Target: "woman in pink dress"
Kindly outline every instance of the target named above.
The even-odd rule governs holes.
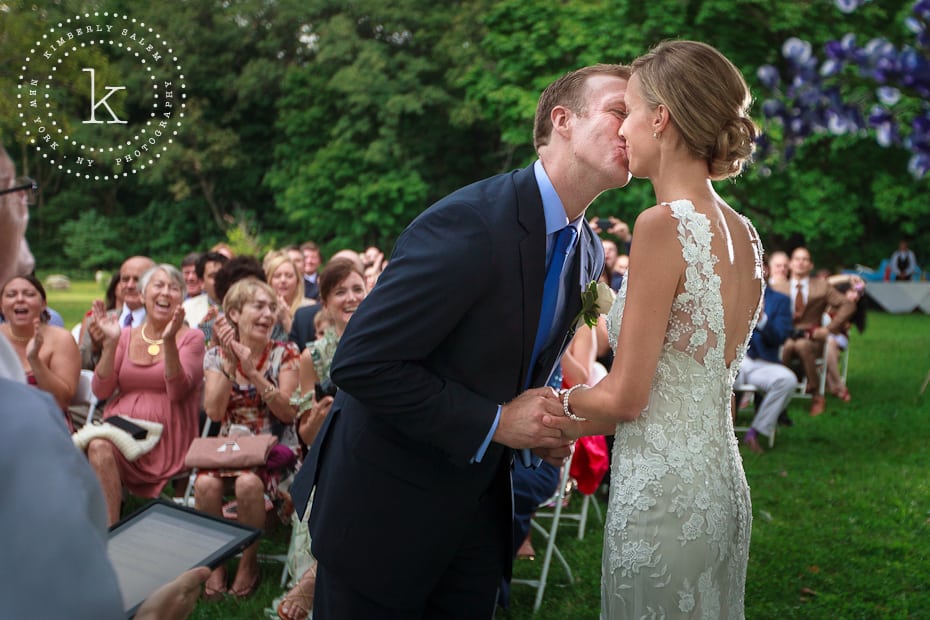
[[[198,433],[200,394],[203,377],[204,337],[200,330],[188,328],[184,323],[184,312],[181,304],[184,287],[182,274],[172,265],[160,264],[147,271],[140,282],[147,317],[140,326],[122,329],[116,317],[107,314],[102,301],[94,301],[95,319],[105,334],[100,360],[96,367],[92,386],[99,399],[109,399],[103,419],[116,415],[161,423],[163,428],[161,437],[152,450],[130,463],[108,438],[96,438],[89,443],[87,451],[90,463],[96,472],[104,490],[110,525],[119,519],[122,487],[126,487],[135,496],[156,498],[168,480],[184,470],[184,458],[191,443]]]

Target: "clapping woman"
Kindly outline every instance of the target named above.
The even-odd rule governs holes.
[[[80,372],[80,354],[72,336],[67,330],[47,324],[46,292],[40,281],[31,275],[13,277],[0,288],[0,318],[5,321],[0,328],[8,338],[19,358],[28,382],[52,395],[65,415],[67,423],[71,426],[70,418],[67,414],[67,408],[75,393]]]
[[[266,280],[275,292],[277,297],[277,321],[278,325],[274,335],[282,340],[286,340],[286,336],[290,331],[294,315],[301,306],[312,304],[311,300],[307,299],[304,294],[304,280],[300,271],[295,263],[290,258],[286,252],[282,251],[268,256],[264,262]]]
[[[278,308],[277,295],[271,287],[255,278],[250,277],[237,281],[227,292],[222,305],[227,323],[217,329],[216,336],[221,344],[210,349],[204,360],[205,378],[204,407],[210,420],[222,422],[220,435],[229,435],[232,426],[243,427],[247,434],[273,433],[279,436],[279,445],[290,450],[291,462],[295,460],[296,437],[293,431],[295,409],[289,402],[291,393],[298,385],[299,352],[294,344],[271,340]],[[228,480],[236,498],[238,522],[260,528],[265,522],[265,492],[273,494],[278,475],[270,466],[245,469],[201,471],[195,483],[195,507],[218,516],[222,513],[223,494]],[[244,551],[230,593],[239,598],[251,595],[258,586],[259,575],[256,543]],[[226,567],[218,567],[204,586],[206,599],[217,599],[226,591]]]
[[[156,498],[168,480],[184,470],[184,459],[191,442],[198,434],[199,396],[203,378],[204,337],[201,331],[185,326],[182,303],[184,285],[181,273],[171,264],[159,264],[145,272],[139,282],[147,316],[140,326],[122,329],[115,315],[107,313],[103,301],[95,300],[93,308],[95,319],[104,336],[100,360],[95,368],[93,391],[102,399],[111,398],[106,407],[104,419],[117,415],[160,423],[163,427],[162,435],[152,450],[131,462],[106,438],[94,438],[87,447],[88,458],[103,486],[110,524],[119,519],[122,486],[136,496]]]

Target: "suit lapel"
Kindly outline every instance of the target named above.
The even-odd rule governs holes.
[[[522,292],[523,324],[521,345],[522,349],[522,360],[517,389],[518,393],[523,390],[523,384],[528,372],[540,316],[545,276],[545,261],[546,239],[545,219],[542,202],[532,166],[518,172],[514,178],[517,194],[517,213],[519,224],[526,233],[519,243],[522,277]]]

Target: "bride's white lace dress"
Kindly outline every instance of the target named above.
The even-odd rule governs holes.
[[[691,202],[683,199],[667,205],[678,222],[678,231],[687,271],[683,291],[675,298],[647,407],[636,421],[618,424],[613,452],[602,570],[602,619],[607,620],[698,618],[713,620],[744,617],[744,591],[751,527],[750,495],[732,425],[730,410],[732,384],[749,340],[741,344],[729,369],[725,361],[725,332],[720,278],[713,269],[717,259],[710,253],[712,235],[708,218],[696,212]],[[607,319],[611,346],[616,351],[625,301],[626,279]],[[754,238],[761,289],[761,250],[756,233],[746,220]]]

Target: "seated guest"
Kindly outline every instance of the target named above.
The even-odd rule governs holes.
[[[770,254],[767,264],[769,273],[768,286],[774,286],[777,284],[787,282],[789,273],[789,257],[784,251],[775,251]]]
[[[793,311],[793,334],[784,344],[782,358],[783,363],[790,366],[795,357],[801,361],[807,384],[807,390],[812,395],[811,416],[817,416],[825,411],[825,398],[818,393],[819,375],[817,359],[821,357],[828,335],[840,333],[842,326],[851,318],[856,306],[825,280],[809,277],[814,267],[808,248],[798,247],[792,252],[790,262],[790,280],[773,284],[771,288],[790,297]],[[836,314],[827,327],[822,326],[822,316],[831,305],[836,307]]]
[[[908,240],[902,239],[899,243],[898,248],[892,255],[889,261],[892,276],[895,281],[911,281],[915,275],[919,273],[919,270],[914,252],[908,248]]]
[[[123,327],[130,326],[134,327],[139,325],[144,321],[146,314],[146,309],[141,296],[139,285],[142,275],[155,264],[150,258],[143,256],[134,256],[127,259],[121,266],[119,272],[120,281],[119,285],[123,304],[114,311],[114,315],[118,318],[118,326]],[[79,346],[81,352],[82,368],[93,370],[99,358],[104,336],[97,323],[95,314],[93,319],[88,323],[86,333]]]
[[[316,242],[308,241],[299,246],[304,257],[303,268],[303,276],[305,283],[305,296],[308,298],[318,302],[320,298],[318,282],[319,270],[323,262],[322,252]]]
[[[119,391],[106,405],[104,419],[117,415],[160,423],[163,427],[162,435],[152,450],[131,462],[107,438],[94,438],[87,446],[88,458],[103,486],[110,525],[120,516],[121,493],[124,486],[134,495],[150,498],[157,497],[168,480],[184,470],[184,459],[191,442],[198,434],[198,415],[203,374],[204,338],[200,331],[186,327],[181,303],[184,285],[180,272],[173,265],[159,264],[147,271],[142,278],[140,289],[147,315],[141,324],[127,328],[121,327],[116,317],[106,314],[102,300],[94,301],[95,320],[103,334],[103,345],[92,383],[94,393],[104,400]]]
[[[313,304],[304,294],[304,280],[299,268],[285,252],[276,252],[268,257],[264,264],[266,282],[274,289],[277,295],[278,316],[277,321],[279,327],[275,335],[276,339],[283,340],[290,331],[295,313],[300,307]]]
[[[220,269],[215,272],[213,279],[213,287],[217,300],[223,300],[228,291],[234,283],[247,277],[253,277],[265,283],[265,275],[261,264],[255,257],[246,255],[232,258],[223,263]],[[216,306],[210,310],[209,315],[200,323],[200,329],[205,335],[207,347],[218,344],[213,335],[215,327],[225,325],[221,306]]]
[[[214,320],[217,313],[216,309],[221,305],[222,298],[217,297],[215,286],[215,278],[217,273],[229,259],[225,255],[215,252],[207,252],[199,256],[195,266],[195,275],[202,283],[202,293],[193,297],[186,299],[183,303],[186,319],[189,326],[199,328],[203,323]]]
[[[74,431],[67,408],[75,394],[81,369],[79,351],[71,333],[63,328],[47,324],[46,295],[45,289],[38,279],[31,275],[15,276],[4,283],[0,292],[0,318],[4,321],[0,328],[8,338],[18,356],[29,383],[51,394],[62,411],[70,428]]]
[[[866,306],[860,302],[865,290],[865,282],[858,276],[853,275],[847,276],[843,275],[841,280],[837,280],[838,276],[831,277],[831,282],[836,282],[835,287],[856,305],[856,310],[849,322],[844,325],[839,333],[830,335],[827,342],[826,359],[826,390],[845,402],[851,401],[851,396],[843,378],[839,372],[839,355],[849,347],[849,331],[851,326],[855,325],[860,333],[864,331],[866,324]],[[836,311],[832,306],[828,312],[832,318]]]
[[[196,266],[200,256],[197,252],[187,254],[182,260],[181,265],[181,270],[185,284],[185,290],[184,299],[186,300],[201,295],[203,291],[203,281],[197,274]]]
[[[105,293],[105,309],[108,313],[113,311],[117,308],[121,308],[123,304],[122,291],[120,284],[120,275],[117,271],[111,277]],[[85,314],[82,323],[77,341],[80,343],[84,341],[87,329],[92,320],[94,315],[92,306]]]
[[[799,383],[793,371],[781,363],[779,349],[792,332],[792,316],[789,297],[770,288],[766,288],[764,294],[764,307],[752,334],[749,347],[740,366],[735,385],[751,384],[757,387],[764,395],[758,405],[750,427],[744,438],[744,442],[753,451],[761,454],[763,450],[758,440],[758,434],[772,437],[780,414],[788,405]]]
[[[271,336],[277,312],[277,295],[271,287],[255,278],[250,277],[235,282],[225,296],[223,309],[227,324],[217,328],[216,335],[221,344],[210,349],[204,360],[205,383],[204,406],[210,420],[221,422],[220,436],[228,436],[235,425],[244,427],[246,434],[277,434],[280,448],[289,449],[291,465],[296,459],[296,436],[293,431],[295,409],[290,403],[291,394],[298,386],[299,355],[294,344],[272,341]],[[260,467],[249,469],[225,470],[200,470],[195,483],[195,508],[218,516],[222,514],[223,494],[228,480],[236,498],[238,521],[261,529],[265,521],[265,492],[274,497],[280,472]],[[239,599],[255,592],[259,579],[257,542],[244,551],[234,580],[229,592]],[[205,597],[217,600],[226,590],[226,569],[222,565],[214,571],[205,586]]]

